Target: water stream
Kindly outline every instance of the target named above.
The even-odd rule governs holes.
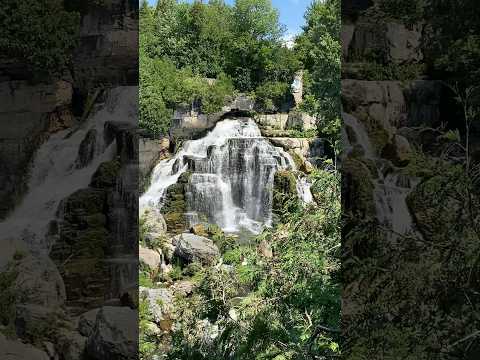
[[[356,140],[356,144],[361,145],[364,151],[364,158],[374,161],[381,168],[377,170],[378,177],[374,182],[374,198],[377,218],[381,226],[387,229],[391,230],[390,237],[396,238],[400,235],[407,235],[416,233],[414,223],[406,202],[406,198],[413,190],[417,183],[416,179],[411,179],[401,174],[390,164],[385,164],[385,160],[381,159],[376,153],[364,125],[352,115],[346,113],[342,113],[343,122],[352,129],[355,135]],[[354,144],[349,141],[347,133],[343,129],[342,133],[345,155],[348,155],[353,149]],[[388,165],[389,171],[384,171],[384,165]]]
[[[13,245],[9,248],[27,247],[31,252],[44,255],[48,254],[52,244],[46,235],[51,221],[56,218],[60,202],[77,190],[88,187],[93,174],[102,162],[111,160],[115,156],[116,148],[115,140],[107,145],[104,133],[105,122],[114,122],[129,116],[136,116],[136,87],[123,87],[114,89],[109,92],[104,104],[97,105],[92,114],[83,122],[78,124],[74,127],[52,134],[40,147],[34,156],[28,178],[28,190],[20,203],[4,221],[0,223],[0,231],[3,243]],[[10,255],[4,252],[6,259]]]

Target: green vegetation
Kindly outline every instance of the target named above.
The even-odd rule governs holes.
[[[274,181],[273,225],[257,236],[240,234],[226,235],[217,225],[197,224],[189,231],[213,240],[222,256],[210,266],[180,261],[175,254],[167,261],[168,273],[159,277],[150,271],[142,271],[140,275],[141,284],[151,287],[158,281],[175,295],[174,314],[165,315],[174,320],[174,328],[152,337],[147,326],[151,316],[146,302],[141,303],[140,353],[143,360],[160,354],[170,360],[193,359],[298,360],[340,356],[340,296],[338,280],[340,236],[340,179],[339,172],[313,169],[309,175],[315,202],[306,205],[299,200],[296,185],[299,172],[277,171]],[[283,28],[279,22],[279,15],[268,0],[238,0],[231,6],[219,0],[195,1],[191,4],[172,0],[160,0],[155,8],[143,2],[140,11],[141,30],[140,37],[140,102],[141,126],[156,136],[163,136],[168,130],[174,109],[179,105],[199,107],[206,114],[216,112],[229,97],[241,92],[254,97],[258,112],[276,112],[294,102],[290,86],[296,73],[303,69],[305,102],[299,110],[321,118],[316,130],[289,130],[289,136],[312,137],[322,134],[336,149],[340,125],[340,40],[340,0],[313,1],[306,14],[307,24],[291,49],[282,44]],[[162,210],[169,237],[185,230],[186,194],[185,183],[189,180],[187,173],[168,189]],[[192,287],[187,296],[176,287]],[[327,159],[326,163],[330,169],[334,159]],[[145,238],[145,230],[142,225],[141,238]]]
[[[321,136],[325,136],[330,139],[333,146],[338,139],[340,124],[340,87],[341,65],[340,56],[341,52],[340,33],[340,0],[328,0],[323,2],[319,1],[313,1],[305,16],[307,25],[305,26],[304,31],[297,39],[295,46],[305,70],[304,77],[304,85],[305,99],[301,106],[304,110],[314,115],[320,115],[319,131]]]
[[[0,39],[0,52],[3,57],[14,60],[23,64],[38,78],[48,75],[60,75],[67,67],[71,59],[72,52],[77,42],[80,19],[79,12],[65,10],[63,0],[47,0],[43,1],[29,0],[23,1],[7,0],[2,2],[0,9],[0,24],[2,24],[2,35]]]
[[[305,359],[326,356],[335,356],[339,354],[339,332],[340,298],[337,275],[339,269],[340,219],[340,195],[339,178],[337,174],[318,170],[312,177],[316,190],[323,196],[322,202],[308,207],[296,207],[292,212],[286,208],[280,221],[275,227],[262,233],[253,244],[234,247],[223,254],[224,261],[227,265],[206,269],[198,284],[198,290],[190,297],[177,302],[180,328],[173,336],[173,347],[167,358],[172,359]],[[273,257],[265,256],[261,248],[266,242],[273,250]],[[213,335],[212,323],[219,327],[217,336]]]
[[[340,0],[313,1],[305,16],[307,23],[302,34],[297,38],[294,50],[284,46],[282,38],[284,30],[279,21],[278,11],[272,7],[270,0],[237,0],[232,7],[221,1],[178,3],[174,0],[160,0],[156,7],[150,7],[145,0],[140,7],[140,126],[155,136],[165,135],[168,131],[173,113],[177,105],[200,104],[201,111],[208,114],[216,112],[236,92],[250,93],[257,100],[258,110],[266,112],[278,111],[281,106],[292,102],[290,88],[295,72],[304,68],[304,84],[305,100],[301,108],[313,115],[321,115],[320,134],[329,138],[334,145],[339,126],[331,126],[338,123],[340,104]],[[208,78],[217,80],[212,86]]]

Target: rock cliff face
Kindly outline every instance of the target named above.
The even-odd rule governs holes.
[[[24,80],[10,80],[0,82],[0,97],[2,101],[0,108],[0,125],[2,129],[0,136],[0,219],[4,218],[20,198],[26,189],[25,177],[28,166],[34,152],[51,131],[57,131],[72,125],[73,119],[69,110],[72,94],[72,84],[62,80],[47,84],[32,84]]]
[[[130,0],[115,0],[104,2],[99,6],[90,1],[81,19],[80,42],[74,54],[73,77],[75,81],[75,86],[82,94],[86,95],[89,89],[102,85],[136,85],[138,80],[138,2]]]
[[[38,84],[33,81],[35,76],[25,70],[25,65],[4,59],[0,60],[0,96],[2,100],[0,107],[0,125],[2,129],[0,137],[0,219],[4,218],[26,191],[25,179],[32,156],[38,147],[50,134],[72,126],[76,122],[72,112],[80,103],[80,110],[75,109],[81,115],[89,93],[93,92],[94,87],[109,85],[136,85],[138,78],[138,3],[130,0],[114,0],[98,5],[91,4],[82,9],[79,44],[73,55],[73,73],[66,73],[56,79],[50,79]]]
[[[15,295],[12,304],[6,304],[15,310],[1,331],[7,329],[27,343],[34,343],[45,351],[38,351],[26,345],[1,340],[0,358],[5,345],[17,350],[7,355],[36,358],[80,360],[86,357],[87,347],[89,358],[133,358],[137,348],[136,312],[120,305],[135,306],[138,272],[138,157],[137,108],[128,108],[131,103],[137,104],[138,88],[117,86],[138,83],[138,2],[125,0],[112,1],[83,3],[79,45],[74,54],[71,70],[56,78],[37,80],[34,74],[26,72],[24,65],[1,60],[0,65],[0,176],[0,215],[3,245],[0,266],[2,279],[12,266],[19,270],[18,285],[14,281],[2,290]],[[75,316],[89,309],[103,306],[107,302],[116,307],[103,309],[100,316],[92,321],[92,334],[82,334],[77,329]],[[121,353],[115,352],[118,333],[123,335]],[[121,311],[128,313],[120,320]],[[115,101],[127,94],[120,102]]]

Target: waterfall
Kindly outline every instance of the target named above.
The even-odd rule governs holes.
[[[147,207],[162,208],[166,189],[177,181],[180,175],[187,171],[191,172],[190,180],[186,186],[187,216],[190,225],[200,222],[202,217],[206,217],[208,222],[217,224],[227,232],[235,232],[245,229],[258,234],[264,225],[271,225],[271,214],[274,174],[279,169],[295,170],[295,165],[290,155],[280,148],[274,146],[266,139],[262,137],[259,128],[251,118],[236,118],[221,121],[202,139],[187,141],[173,158],[160,161],[153,170],[150,187],[140,199],[140,213]],[[308,182],[304,180],[299,186],[307,202],[311,198]]]
[[[107,145],[104,133],[104,126],[106,122],[125,120],[126,115],[131,118],[136,117],[137,87],[122,87],[114,89],[108,93],[105,104],[97,105],[92,114],[83,122],[78,124],[73,128],[68,129],[52,134],[40,147],[34,156],[28,178],[28,189],[20,204],[13,211],[7,219],[0,223],[0,231],[3,235],[5,241],[21,246],[25,246],[32,252],[42,254],[48,254],[51,245],[46,236],[50,222],[56,218],[57,210],[61,201],[79,189],[88,187],[93,174],[101,163],[113,159],[116,152],[115,140]]]
[[[382,165],[381,169],[377,170],[377,179],[373,179],[374,185],[374,197],[377,219],[381,225],[393,232],[389,236],[392,240],[401,235],[406,235],[414,233],[419,235],[415,230],[414,222],[408,208],[406,201],[407,196],[414,188],[417,183],[417,179],[410,179],[403,176],[389,163],[388,167],[394,170],[384,174],[383,168],[386,161],[377,157],[367,132],[363,124],[353,116],[346,113],[342,113],[343,122],[352,129],[355,135],[355,142],[364,148],[364,157],[375,162]],[[353,145],[348,136],[346,131],[342,128],[342,140],[344,145],[344,156],[348,155],[353,149]]]

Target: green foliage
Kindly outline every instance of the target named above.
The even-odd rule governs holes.
[[[270,0],[238,0],[234,6],[226,5],[223,1],[195,2],[191,4],[167,0],[158,1],[156,8],[150,7],[145,0],[140,8],[140,126],[156,136],[167,133],[174,108],[178,105],[184,103],[188,105],[197,100],[201,101],[203,113],[212,113],[220,110],[228,98],[236,90],[247,92],[253,91],[266,83],[284,83],[283,88],[292,81],[294,72],[301,66],[294,51],[281,45],[281,37],[283,30],[278,20],[278,11],[272,7]],[[205,78],[212,78],[217,80],[213,85],[209,86]],[[279,98],[265,98],[269,106]]]
[[[261,234],[256,241],[268,241],[274,249],[274,258],[264,258],[253,246],[238,246],[224,253],[224,262],[231,265],[209,268],[197,291],[179,307],[180,330],[173,335],[174,343],[169,359],[266,359],[271,358],[302,359],[326,356],[338,356],[340,302],[337,275],[339,267],[338,250],[340,243],[340,196],[339,177],[336,173],[322,172],[313,173],[314,188],[323,196],[317,205],[295,209],[286,222]],[[205,337],[209,327],[204,323],[205,319],[219,327],[219,335],[206,341]]]
[[[3,56],[13,59],[28,66],[29,70],[38,76],[47,75],[59,75],[67,67],[71,59],[72,52],[77,42],[80,20],[79,13],[66,11],[62,0],[47,0],[43,1],[29,0],[21,1],[5,0],[0,8],[0,24],[2,24],[2,35],[0,39],[0,52]]]
[[[415,24],[422,20],[424,15],[427,4],[427,0],[381,0],[376,3],[376,8],[374,11],[383,13],[386,18],[398,20],[408,25]]]
[[[255,91],[255,98],[257,103],[262,110],[268,112],[272,112],[278,110],[282,104],[288,100],[290,92],[290,87],[288,83],[278,82],[266,82],[258,87]]]
[[[307,24],[304,28],[304,32],[296,39],[295,47],[304,66],[304,89],[305,99],[301,106],[302,110],[325,119],[324,123],[319,123],[319,132],[321,133],[324,126],[340,117],[340,78],[341,74],[340,57],[341,53],[340,34],[340,0],[316,1],[312,2],[305,16]],[[335,141],[337,136],[330,140]]]
[[[151,313],[149,309],[149,305],[148,300],[140,297],[138,310],[139,316],[139,355],[141,360],[150,360],[157,350],[157,340],[150,333],[149,329],[149,325],[151,322]]]
[[[374,61],[372,62],[366,62],[360,64],[348,74],[350,78],[356,78],[369,81],[386,81],[390,80],[401,81],[405,81],[418,79],[421,75],[425,73],[425,65],[416,63],[408,64],[398,64],[394,63],[382,64]]]
[[[233,87],[229,78],[223,74],[219,74],[219,79],[210,85],[206,79],[192,73],[191,69],[187,68],[178,70],[171,61],[158,58],[152,58],[145,56],[140,56],[140,83],[139,98],[140,112],[139,125],[155,136],[165,135],[168,131],[175,106],[179,104],[190,104],[194,101],[201,101],[202,109],[205,113],[212,113],[220,110],[228,96],[233,95]]]
[[[235,31],[236,34],[245,34],[254,40],[278,40],[283,32],[283,30],[279,22],[279,13],[277,9],[273,8],[270,0],[237,0],[233,9],[233,15]]]

